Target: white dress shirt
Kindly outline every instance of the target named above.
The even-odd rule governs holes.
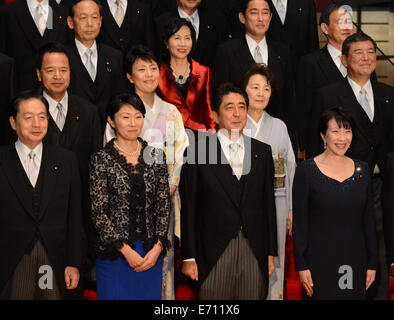
[[[85,46],[77,39],[75,37],[75,40],[76,46],[82,61],[85,66],[86,63],[85,53],[88,49],[90,49]],[[96,70],[97,70],[98,56],[98,54],[97,45],[96,40],[91,47],[92,53],[93,51],[92,58],[93,64]]]
[[[34,152],[36,156],[36,162],[38,172],[39,170],[41,163],[43,146],[42,142],[40,143],[32,150],[25,145],[18,139],[15,143],[15,147],[20,160],[25,171],[28,177],[29,177],[28,166],[29,159],[29,155],[31,151],[35,151]]]
[[[368,81],[364,86],[364,88],[366,91],[369,104],[370,107],[372,111],[372,115],[374,115],[374,98],[372,86],[370,80],[368,80]],[[351,87],[358,102],[360,103],[360,98],[361,100],[360,93],[361,87],[349,77],[347,77],[347,79]]]
[[[191,22],[194,27],[196,34],[196,40],[198,39],[200,22],[199,18],[198,9],[190,16],[185,12],[178,6],[178,12],[180,17],[185,19]]]
[[[44,90],[43,95],[46,99],[48,101],[49,107],[49,112],[54,121],[56,121],[58,113],[58,109],[57,106],[59,102],[62,106],[63,112],[65,117],[67,116],[68,106],[68,95],[67,90],[64,96],[60,101],[56,101],[53,99],[52,99]]]
[[[252,56],[253,58],[255,55],[255,51],[257,46],[259,46],[261,55],[262,55],[263,61],[264,64],[268,66],[268,48],[266,40],[266,37],[265,37],[258,43],[254,40],[247,34],[245,34],[246,39],[248,46],[249,49]]]
[[[108,5],[111,13],[114,18],[115,18],[116,13],[117,9],[116,0],[107,0]],[[127,5],[128,4],[127,0],[119,0],[120,4],[123,9],[124,13],[126,13]]]
[[[43,29],[44,31],[47,25],[49,12],[49,0],[44,0],[40,3],[37,0],[26,0],[28,7],[30,13],[34,21],[36,9],[38,5],[41,4],[41,5],[43,12],[43,16],[38,23],[39,23],[39,27],[37,24],[37,21],[35,21],[35,25],[36,24],[38,29]]]
[[[344,77],[347,75],[347,71],[346,67],[342,64],[341,60],[342,52],[333,46],[329,43],[327,45],[327,49],[332,59],[339,70]]]

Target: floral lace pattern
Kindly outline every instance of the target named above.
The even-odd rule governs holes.
[[[126,242],[133,248],[136,240],[141,239],[144,245],[144,249],[147,253],[160,238],[164,248],[163,254],[170,245],[167,235],[170,218],[170,204],[167,168],[163,151],[147,145],[145,141],[139,138],[142,145],[142,149],[136,165],[128,164],[125,158],[115,149],[112,141],[107,144],[105,148],[92,155],[90,165],[90,193],[92,209],[92,221],[97,233],[96,249],[98,257],[112,260],[122,256],[117,250]],[[144,161],[147,155],[152,161]]]

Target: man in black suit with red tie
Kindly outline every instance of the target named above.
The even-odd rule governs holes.
[[[263,63],[267,65],[275,75],[275,89],[271,97],[270,102],[266,110],[271,115],[279,118],[285,122],[288,127],[292,141],[294,137],[293,122],[290,115],[295,104],[295,94],[292,67],[293,59],[289,48],[280,43],[274,42],[266,38],[266,33],[269,28],[272,15],[272,3],[267,0],[243,0],[239,15],[240,22],[245,25],[246,34],[240,39],[232,39],[218,46],[214,68],[214,82],[216,87],[225,82],[229,81],[237,85],[241,76],[247,69],[255,63]]]
[[[310,157],[310,147],[308,144],[308,135],[311,113],[315,104],[318,90],[323,87],[341,80],[347,73],[346,69],[341,62],[340,58],[342,54],[342,44],[345,39],[353,33],[353,27],[351,18],[348,12],[333,4],[326,9],[322,14],[319,21],[320,27],[327,40],[327,44],[322,48],[301,58],[299,64],[296,79],[296,87],[297,107],[294,111],[294,116],[297,120],[297,130],[301,146],[301,149],[305,149],[308,157]]]
[[[266,299],[268,291],[268,278],[274,269],[274,258],[277,254],[276,214],[273,188],[274,170],[271,149],[269,145],[248,137],[242,133],[247,121],[248,98],[246,93],[230,83],[225,83],[218,88],[213,97],[212,103],[214,120],[219,124],[219,130],[216,134],[202,137],[187,149],[187,160],[183,167],[179,186],[182,204],[181,213],[181,256],[183,260],[182,272],[194,280],[198,280],[199,287],[199,299],[239,300],[246,299],[255,300]]]
[[[3,7],[1,11],[0,22],[1,27],[0,34],[2,38],[2,42],[0,42],[0,51],[15,59],[17,83],[19,91],[35,88],[38,85],[35,73],[35,66],[37,53],[39,48],[46,43],[51,42],[59,42],[63,43],[67,42],[68,32],[66,24],[68,11],[65,7],[57,5],[56,0],[15,0],[15,1]]]
[[[70,67],[66,49],[60,44],[50,43],[40,48],[37,69],[37,75],[43,90],[42,94],[45,97],[49,104],[48,132],[44,141],[52,145],[59,146],[74,152],[77,156],[82,185],[82,213],[84,228],[88,238],[88,258],[86,267],[84,271],[88,276],[94,261],[93,259],[94,253],[94,240],[95,236],[90,217],[89,184],[89,161],[92,154],[102,148],[103,144],[99,116],[97,108],[88,101],[76,95],[67,92],[70,81]]]
[[[356,124],[351,145],[347,153],[349,157],[367,162],[373,175],[372,182],[374,198],[374,208],[379,248],[379,265],[375,281],[367,292],[368,298],[387,299],[388,289],[388,277],[386,265],[382,210],[381,209],[381,201],[382,177],[385,177],[386,159],[387,153],[391,150],[390,139],[392,128],[388,124],[394,108],[394,88],[388,85],[379,82],[371,77],[376,67],[376,44],[373,39],[363,33],[355,33],[344,40],[342,47],[341,63],[347,68],[347,77],[333,84],[324,87],[319,90],[316,102],[310,122],[310,136],[311,156],[315,156],[323,152],[323,144],[319,135],[317,127],[318,120],[324,110],[338,105],[348,110],[355,120]]]
[[[102,23],[102,17],[99,4],[96,0],[77,0],[72,7],[71,14],[68,18],[68,24],[70,29],[74,30],[75,37],[70,44],[66,46],[69,58],[71,69],[71,82],[68,91],[88,100],[98,108],[101,122],[100,124],[103,132],[105,127],[106,119],[106,109],[109,101],[113,95],[127,91],[126,78],[123,68],[123,58],[121,52],[107,45],[96,42]]]
[[[102,16],[103,18],[101,30],[97,40],[121,51],[125,55],[130,47],[137,44],[142,44],[156,51],[158,42],[153,21],[153,16],[150,4],[139,0],[100,0]]]
[[[2,147],[0,152],[0,252],[4,258],[0,260],[0,299],[22,300],[31,300],[35,299],[52,300],[65,298],[70,290],[74,290],[79,284],[80,270],[84,263],[86,244],[82,225],[81,208],[81,190],[77,160],[74,153],[61,148],[43,144],[42,141],[47,132],[48,120],[48,102],[35,91],[27,91],[14,100],[10,109],[10,123],[19,138],[14,144]]]

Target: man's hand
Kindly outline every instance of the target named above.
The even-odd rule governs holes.
[[[366,275],[366,289],[367,291],[373,282],[374,282],[376,274],[376,270],[367,270]]]
[[[193,280],[197,281],[198,279],[198,269],[197,265],[195,261],[184,261],[182,265],[182,269],[181,269],[184,274]]]
[[[311,273],[309,269],[305,270],[299,271],[299,276],[302,284],[308,296],[311,297],[313,294],[313,285],[314,285],[312,280]]]
[[[78,268],[67,266],[65,269],[64,274],[66,286],[67,291],[68,290],[72,290],[77,288],[79,282],[80,276]]]
[[[292,236],[292,232],[293,218],[293,211],[291,210],[289,210],[288,214],[287,223],[289,236]]]

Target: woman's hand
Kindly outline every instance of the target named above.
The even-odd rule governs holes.
[[[289,236],[293,235],[292,234],[292,230],[293,218],[293,211],[291,210],[289,210],[288,214],[287,223]]]
[[[373,282],[374,282],[376,274],[376,270],[367,270],[366,275],[366,289],[367,291]]]
[[[268,273],[270,277],[275,270],[274,257],[274,256],[268,256]]]
[[[305,270],[299,271],[299,276],[302,284],[308,296],[311,297],[313,294],[313,285],[314,285],[312,280],[311,273],[309,269]]]
[[[162,248],[157,244],[155,244],[151,250],[147,253],[143,259],[142,264],[138,265],[135,269],[134,267],[134,271],[139,272],[143,272],[151,268],[155,265],[160,254],[162,250]]]
[[[119,249],[119,250],[125,258],[127,261],[130,267],[134,269],[135,268],[142,264],[144,259],[140,256],[138,252],[132,249],[128,244],[124,244],[122,248]]]

